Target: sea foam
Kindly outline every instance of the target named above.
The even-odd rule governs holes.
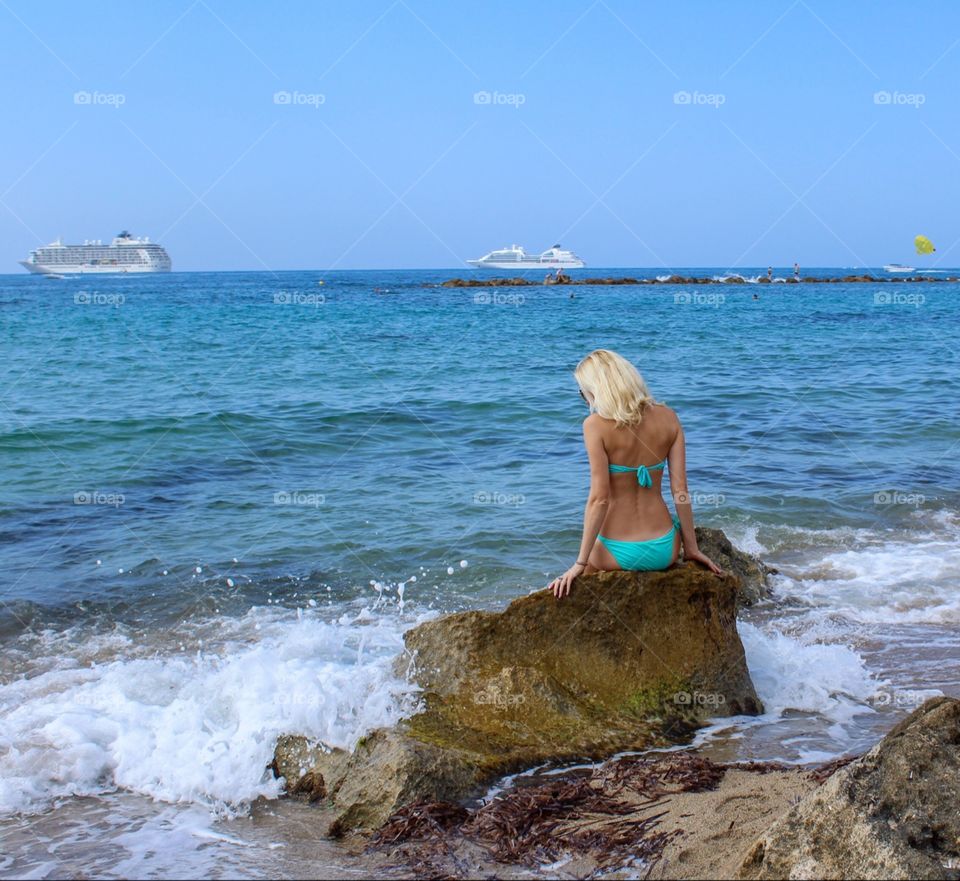
[[[850,530],[845,534],[825,534],[819,547],[814,544],[796,560],[783,564],[778,590],[813,607],[864,625],[901,624],[951,625],[960,623],[960,597],[955,587],[960,580],[960,529],[955,515],[950,512],[918,513],[916,529],[906,530]],[[807,538],[814,540],[818,537],[812,533]]]
[[[315,613],[257,608],[240,619],[219,621],[226,637],[217,650],[192,649],[191,635],[183,635],[188,651],[156,651],[152,656],[130,658],[105,646],[106,659],[81,665],[69,658],[47,659],[47,670],[0,686],[0,814],[38,810],[61,796],[99,794],[121,788],[170,802],[194,802],[229,811],[261,796],[277,796],[281,785],[267,770],[278,735],[299,732],[348,749],[366,730],[395,723],[417,700],[411,685],[392,676],[391,659],[401,650],[404,626],[395,615],[344,615],[336,621],[325,621]],[[87,654],[97,654],[97,646],[87,646]]]

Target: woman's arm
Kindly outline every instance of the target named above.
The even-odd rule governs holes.
[[[675,507],[681,526],[681,535],[684,559],[699,562],[718,575],[722,574],[722,569],[699,550],[696,537],[691,499],[687,485],[684,431],[678,421],[678,432],[668,454],[668,461],[670,485]]]
[[[549,587],[558,598],[570,593],[571,585],[575,578],[583,573],[603,524],[609,506],[609,461],[603,444],[599,422],[589,416],[583,423],[584,441],[589,459],[591,480],[590,491],[585,508],[581,544],[576,563],[568,569],[566,573],[553,581]]]

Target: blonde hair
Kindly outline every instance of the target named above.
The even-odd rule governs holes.
[[[576,367],[574,375],[582,390],[593,397],[592,409],[602,417],[615,421],[618,427],[640,424],[645,408],[649,405],[657,403],[651,395],[643,378],[634,365],[618,354],[610,350],[600,349],[590,353]]]

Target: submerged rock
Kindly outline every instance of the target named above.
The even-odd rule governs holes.
[[[275,748],[272,770],[276,776],[287,780],[287,793],[293,795],[306,795],[311,802],[328,797],[332,789],[342,778],[345,773],[351,757],[350,753],[344,750],[327,746],[300,736],[285,735],[280,737]]]
[[[960,700],[937,698],[930,700],[899,724],[872,750],[833,775],[822,787],[804,798],[758,840],[740,868],[740,879],[782,879],[843,878],[874,879],[957,879],[960,873]]]
[[[492,278],[452,279],[442,283],[441,287],[467,288],[478,287],[528,286],[541,284],[541,282],[537,282],[519,277],[514,278]]]
[[[735,576],[718,577],[690,563],[661,573],[609,572],[578,578],[570,596],[559,601],[546,589],[514,601],[502,612],[470,611],[448,615],[415,628],[405,635],[406,651],[396,662],[398,672],[411,677],[423,690],[420,711],[391,730],[377,730],[361,740],[352,754],[329,750],[298,737],[282,738],[273,767],[287,779],[288,789],[328,798],[339,813],[331,833],[375,829],[400,807],[417,800],[458,800],[502,775],[543,763],[605,757],[620,750],[682,741],[709,717],[763,711],[749,676],[735,622],[740,580]]]

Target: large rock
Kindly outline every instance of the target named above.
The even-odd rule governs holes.
[[[808,795],[765,833],[752,849],[739,871],[740,879],[804,879],[829,878],[882,879],[955,879],[960,877],[960,700],[938,697],[927,702],[894,729],[866,755],[834,774],[821,788]]]
[[[726,571],[736,575],[740,581],[740,589],[738,595],[738,603],[739,607],[750,606],[771,595],[770,576],[777,573],[776,569],[765,564],[758,558],[734,547],[723,531],[719,529],[697,526],[696,533],[699,548]]]
[[[420,711],[393,730],[378,730],[362,739],[351,756],[296,738],[283,738],[274,763],[290,789],[329,799],[340,814],[332,832],[375,828],[401,806],[418,799],[460,799],[499,776],[545,762],[604,757],[619,750],[680,741],[708,717],[762,711],[748,673],[735,621],[739,580],[733,575],[721,578],[691,564],[667,571],[646,573],[606,572],[577,579],[571,595],[559,601],[546,589],[514,601],[503,613],[472,611],[448,615],[415,628],[405,636],[407,650],[397,661],[397,671],[412,678],[423,690]]]
[[[310,800],[325,799],[337,809],[337,815],[327,832],[335,837],[354,830],[366,831],[376,829],[398,808],[415,801],[455,800],[461,798],[476,785],[478,778],[473,756],[465,751],[441,747],[420,741],[398,730],[377,729],[360,740],[352,753],[334,749],[300,736],[284,736],[278,742],[274,759],[274,772],[286,779],[288,794],[309,796]]]

